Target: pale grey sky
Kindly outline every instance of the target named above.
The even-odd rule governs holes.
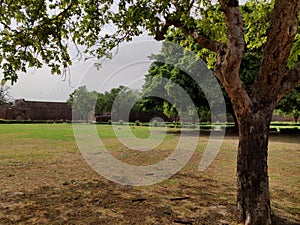
[[[93,65],[95,60],[75,62],[70,68],[69,76],[65,77],[51,74],[49,68],[45,67],[41,69],[35,70],[31,69],[25,74],[20,72],[18,81],[10,89],[10,94],[14,99],[23,98],[27,100],[54,101],[66,101],[70,93],[78,86],[86,85],[90,90],[105,91],[109,90],[120,85],[124,85],[128,86],[134,80],[140,78],[139,85],[135,85],[136,89],[142,85],[144,75],[147,73],[150,62],[147,57],[151,54],[158,53],[160,49],[161,43],[155,41],[151,38],[147,36],[142,36],[129,43],[125,43],[121,45],[116,56],[111,60],[106,61],[99,70]]]

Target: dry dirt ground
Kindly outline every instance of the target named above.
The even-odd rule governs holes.
[[[201,137],[198,149],[183,170],[166,181],[154,185],[143,187],[136,187],[120,185],[107,180],[92,170],[81,156],[74,141],[67,141],[40,139],[21,138],[13,139],[11,134],[1,135],[0,142],[0,224],[6,225],[11,224],[167,224],[235,224],[236,213],[235,198],[236,191],[235,182],[235,163],[237,143],[237,136],[226,136],[222,148],[213,164],[204,172],[197,171],[200,159],[208,139],[205,135]],[[270,150],[270,182],[273,212],[278,216],[276,224],[300,224],[300,176],[299,167],[300,151],[299,136],[291,136],[278,137],[271,137]],[[164,157],[168,152],[168,148],[162,148],[161,153]],[[113,145],[114,140],[107,139],[107,145]],[[147,156],[143,160],[147,162]]]

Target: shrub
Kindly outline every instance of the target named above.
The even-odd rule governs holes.
[[[283,134],[300,134],[300,129],[296,128],[280,128],[280,133]]]
[[[158,121],[154,120],[152,122],[152,126],[154,127],[158,127],[159,123],[158,125]]]
[[[171,123],[172,124],[168,124],[167,127],[170,128],[175,128],[175,124]]]
[[[292,124],[291,123],[277,122],[272,122],[271,125],[274,126],[291,126]]]
[[[10,121],[8,120],[0,119],[0,124],[9,124]]]
[[[141,122],[138,120],[136,120],[134,124],[136,125],[134,126],[141,126]]]
[[[277,128],[270,128],[269,131],[272,132],[277,132]]]
[[[157,124],[159,125],[157,126],[161,127],[165,127],[167,125],[163,122],[161,122]]]
[[[238,131],[236,127],[234,126],[227,126],[226,129],[227,132],[237,132]]]
[[[211,125],[206,125],[204,126],[200,126],[200,129],[205,130],[210,130],[211,129]]]
[[[182,128],[182,124],[178,122],[177,124],[176,122],[175,128]]]

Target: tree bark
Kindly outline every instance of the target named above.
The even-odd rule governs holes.
[[[268,149],[269,127],[272,115],[273,109],[269,109],[256,113],[250,113],[242,117],[244,118],[238,118],[239,122],[239,142],[237,162],[237,194],[238,216],[238,222],[248,225],[265,225],[272,224],[271,219],[271,213],[269,192],[268,169],[267,161],[268,153]]]

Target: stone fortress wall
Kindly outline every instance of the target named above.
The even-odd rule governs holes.
[[[72,120],[72,111],[71,106],[64,102],[55,102],[33,101],[27,101],[24,99],[19,99],[14,101],[14,103],[10,105],[2,106],[0,109],[0,119],[19,120],[61,120],[65,121],[68,120]]]

